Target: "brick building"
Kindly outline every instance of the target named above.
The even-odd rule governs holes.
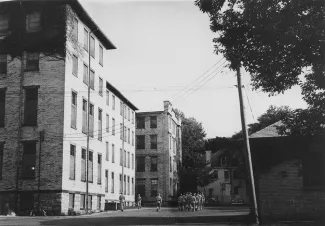
[[[134,201],[135,187],[135,148],[134,143],[136,107],[112,85],[108,82],[109,78],[105,70],[109,66],[104,62],[109,50],[116,48],[89,16],[77,0],[63,0],[61,1],[40,1],[6,2],[0,3],[0,176],[0,213],[6,212],[9,208],[20,214],[29,214],[31,209],[40,208],[54,214],[67,213],[69,208],[82,212],[85,208],[86,201],[88,197],[88,207],[93,211],[104,210],[105,203],[114,203],[118,201],[119,192],[123,189],[128,206]],[[90,130],[89,159],[88,163],[89,197],[86,196],[87,123],[88,114]],[[125,136],[122,136],[123,111]],[[90,86],[90,100],[88,100],[88,86]],[[122,164],[124,168],[124,178],[122,178]],[[124,139],[124,151],[121,147]],[[124,163],[121,161],[124,154]]]
[[[324,225],[325,221],[324,215],[325,207],[325,155],[324,150],[325,146],[324,137],[294,136],[280,136],[277,131],[277,127],[281,125],[281,121],[274,124],[261,130],[250,136],[250,143],[252,154],[252,159],[254,171],[259,213],[262,223],[273,221],[290,221],[294,222],[307,220],[310,221],[323,222],[316,225]]]
[[[173,201],[179,190],[179,167],[182,161],[181,132],[181,119],[176,114],[169,101],[164,101],[164,111],[140,112],[136,114],[136,194],[140,194],[144,202],[151,202],[155,200],[157,193],[160,193],[164,201]]]

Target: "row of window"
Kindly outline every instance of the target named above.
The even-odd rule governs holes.
[[[138,178],[136,181],[136,191],[138,195],[139,193],[141,197],[146,197],[145,190],[146,192],[146,179],[144,178]],[[150,185],[151,197],[156,197],[158,193],[158,179],[156,178],[152,178],[154,179],[150,179]]]
[[[145,116],[137,116],[136,128],[139,129],[145,129]],[[150,116],[150,128],[157,128],[157,116]]]
[[[139,172],[145,172],[146,169],[145,164],[145,157],[137,157],[136,160],[137,164],[136,171]],[[157,162],[158,158],[156,157],[150,157],[150,171],[152,171],[153,172],[158,170],[157,165],[158,167],[158,160]]]
[[[75,194],[73,193],[69,193],[69,208],[75,209]],[[80,208],[81,210],[85,209],[86,205],[86,194],[80,194]],[[88,195],[88,209],[92,211],[93,197],[92,195]],[[97,196],[97,210],[100,210],[101,208],[101,196]]]
[[[37,52],[27,52],[26,54],[26,58],[24,70],[27,71],[38,71],[39,69],[39,53]],[[0,54],[0,74],[6,74],[7,72],[8,63],[7,54]]]
[[[120,150],[120,165],[121,167],[124,163],[124,167],[131,168],[131,166],[132,164],[132,169],[134,169],[134,154],[131,155],[132,159],[130,159],[130,152],[128,152],[125,150],[124,149],[124,154],[121,148]],[[131,165],[130,165],[130,161],[131,161]]]
[[[139,149],[146,149],[145,142],[146,135],[136,135],[136,148]],[[149,135],[150,141],[150,149],[157,149],[157,135],[155,134],[151,135]]]
[[[98,108],[98,117],[97,122],[98,126],[96,132],[94,129],[94,106],[93,104],[89,104],[89,133],[91,137],[94,137],[94,133],[95,131],[97,138],[98,136],[98,140],[102,141],[103,133],[103,127],[102,129],[103,121],[103,110],[100,108]],[[71,127],[75,129],[77,129],[77,117],[78,119],[77,112],[77,92],[72,91],[71,108]],[[82,132],[86,134],[87,134],[88,125],[87,122],[87,114],[88,104],[87,100],[83,98],[82,105]],[[111,131],[112,135],[115,135],[115,118],[112,117],[111,121],[112,125],[110,127],[110,118],[109,114],[106,114],[106,127],[105,129],[106,133],[109,133],[111,128]],[[126,125],[124,128],[124,133],[125,141],[128,141],[129,145],[131,142],[129,141],[132,140],[132,144],[134,147],[134,131],[132,131],[132,139],[131,139],[130,128],[126,128]],[[122,123],[120,129],[120,134],[122,140],[123,129],[122,128]]]

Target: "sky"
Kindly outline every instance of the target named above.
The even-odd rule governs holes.
[[[185,113],[186,117],[193,117],[202,124],[207,134],[207,138],[213,138],[217,136],[227,137],[241,130],[241,124],[238,91],[235,86],[237,82],[234,71],[229,70],[223,56],[214,54],[214,45],[212,41],[216,34],[209,29],[209,16],[204,14],[194,5],[194,1],[184,0],[173,1],[163,0],[104,0],[80,0],[82,5],[105,34],[118,49],[105,52],[106,79],[117,88],[141,111],[150,111],[163,110],[163,100],[170,100],[174,108],[178,108]],[[302,99],[299,87],[294,87],[283,94],[270,97],[267,93],[252,90],[250,83],[250,75],[242,70],[243,74],[245,111],[247,124],[256,122],[258,117],[266,111],[270,105],[281,106],[286,105],[294,109],[307,107],[306,103]]]

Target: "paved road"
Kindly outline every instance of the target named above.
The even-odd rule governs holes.
[[[14,217],[8,218],[4,217],[0,218],[0,225],[44,225],[65,225],[69,226],[92,225],[100,226],[101,225],[221,225],[247,225],[248,217],[248,208],[244,207],[226,207],[222,208],[206,208],[205,210],[197,212],[180,212],[175,208],[163,208],[159,213],[153,208],[144,208],[140,210],[125,210],[124,212],[118,211],[113,211],[98,213],[96,214],[73,217]]]

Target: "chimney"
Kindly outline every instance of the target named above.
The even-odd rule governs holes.
[[[164,101],[164,111],[169,111],[170,110],[172,105],[171,105],[170,101],[166,100],[168,101]]]
[[[205,151],[206,161],[207,166],[210,167],[211,167],[211,152],[212,151],[209,150]]]

